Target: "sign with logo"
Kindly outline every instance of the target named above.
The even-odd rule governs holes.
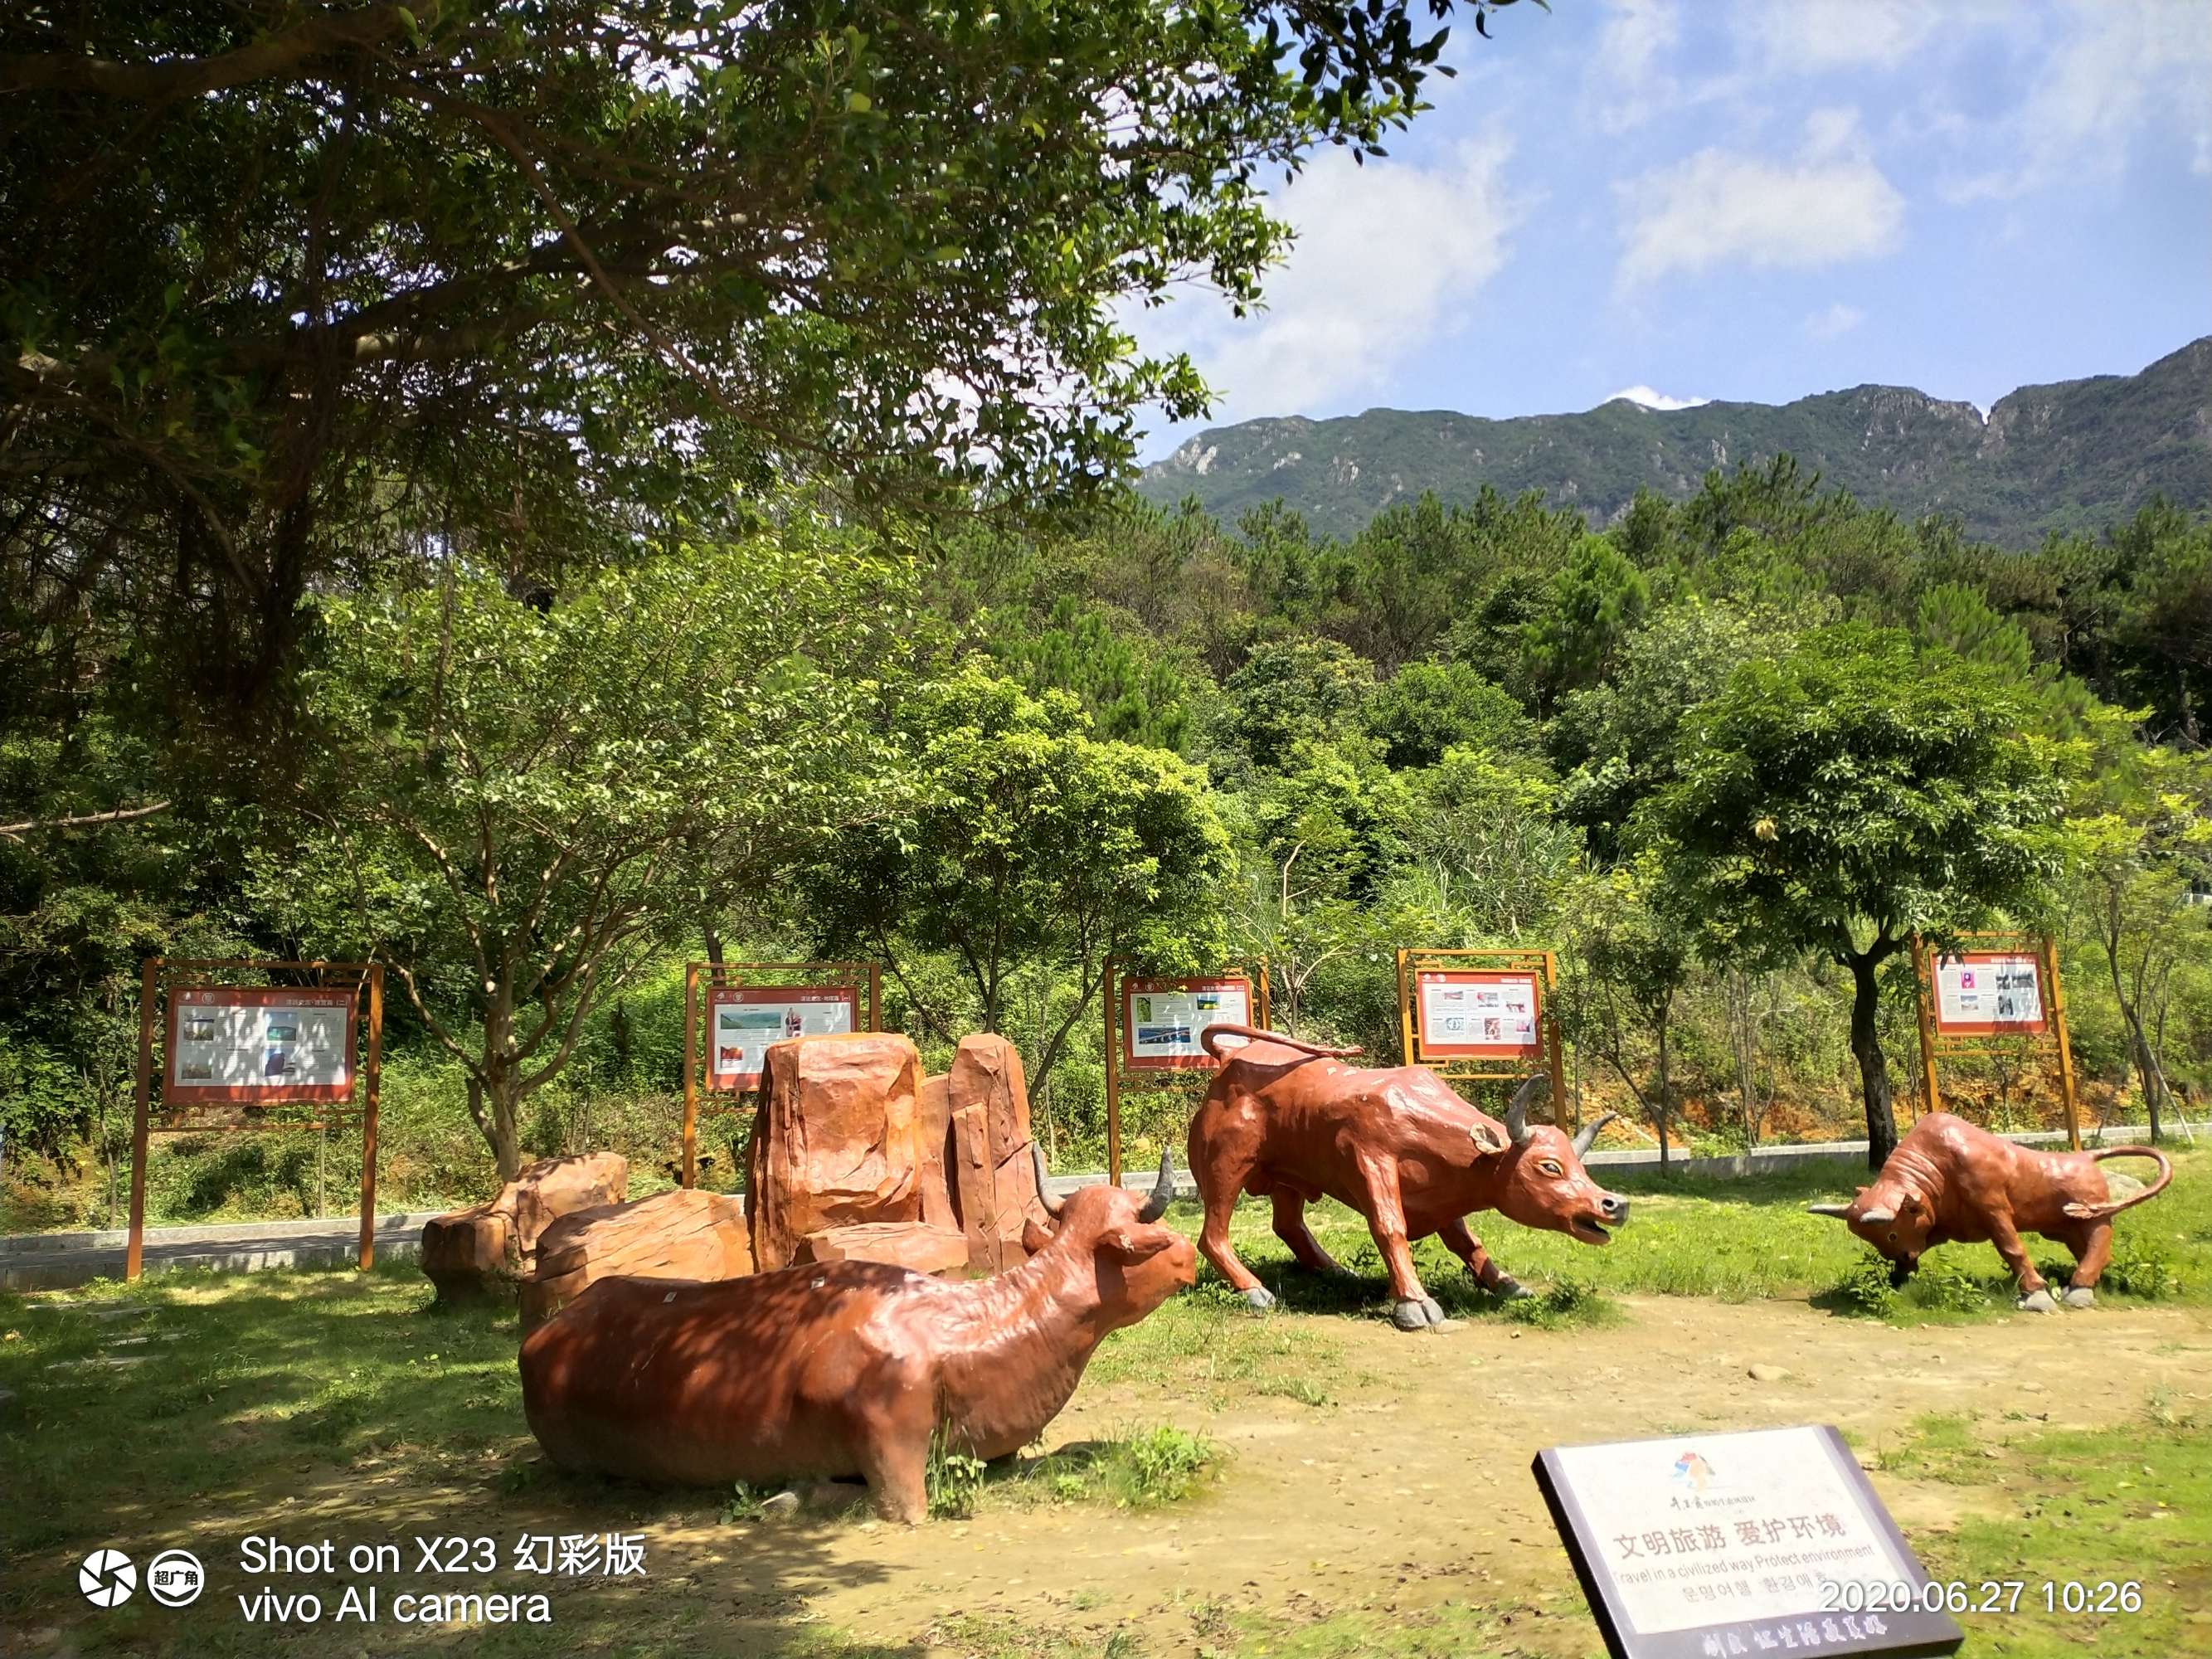
[[[194,987],[176,989],[168,1000],[164,1102],[177,1106],[204,1103],[289,1103],[350,1100],[354,1093],[356,992],[351,988],[303,988]]]
[[[2036,1035],[2046,1030],[2046,1012],[2043,1000],[2041,963],[2033,953],[1999,951],[1970,951],[1939,958],[1936,965],[1937,1028],[1946,1035]]]
[[[1251,988],[1249,980],[1239,977],[1126,979],[1121,981],[1123,1064],[1132,1070],[1165,1070],[1213,1067],[1217,1063],[1199,1041],[1205,1029],[1217,1024],[1251,1025]]]
[[[1810,1425],[1548,1449],[1539,1454],[1533,1469],[1614,1659],[1723,1659],[1771,1653],[1931,1655],[1953,1653],[1964,1638],[1850,1452],[1832,1426]]]
[[[707,991],[708,1088],[718,1091],[750,1089],[759,1085],[768,1045],[802,1036],[852,1033],[860,1029],[860,988],[850,984],[836,986],[714,987]]]
[[[1423,969],[1415,976],[1414,1017],[1417,1024],[1418,1051],[1421,1059],[1539,1060],[1542,1050],[1540,980],[1535,973],[1504,970]]]

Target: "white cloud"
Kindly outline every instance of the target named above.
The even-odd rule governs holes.
[[[1960,22],[1957,0],[1942,9],[1918,0],[1749,0],[1740,6],[1738,27],[1751,52],[1771,74],[1815,73],[1845,68],[1895,68],[1921,50],[1938,30],[1955,30]]]
[[[1693,275],[1724,264],[1811,269],[1885,253],[1899,245],[1904,217],[1904,198],[1865,154],[1851,112],[1823,108],[1808,118],[1805,149],[1793,163],[1712,147],[1615,187],[1625,206],[1625,250],[1616,277],[1625,289],[1678,271]]]
[[[1711,399],[1700,397],[1680,398],[1661,392],[1646,385],[1638,384],[1614,392],[1606,401],[1624,399],[1653,410],[1666,411],[1697,407],[1709,403]]]
[[[2048,15],[2049,33],[2022,49],[2036,51],[2043,66],[2021,103],[2004,119],[1982,128],[1999,157],[1991,167],[1948,184],[1944,193],[1954,201],[2015,196],[2066,179],[2110,178],[2124,165],[2134,143],[2146,133],[2164,132],[2187,146],[2193,172],[2212,175],[2212,14],[2196,0],[2140,0],[2124,4],[2107,0],[2074,0],[2063,14]]]
[[[1675,96],[1675,81],[1661,65],[1679,41],[1680,24],[1674,0],[1615,0],[1600,31],[1591,58],[1588,95],[1593,118],[1603,131],[1618,133],[1641,124]]]
[[[1288,261],[1265,283],[1267,309],[1237,320],[1212,294],[1195,295],[1127,320],[1148,351],[1188,351],[1217,397],[1216,417],[1242,419],[1335,408],[1388,385],[1398,369],[1432,351],[1462,325],[1473,297],[1503,267],[1517,211],[1502,182],[1510,141],[1500,137],[1462,143],[1433,167],[1387,161],[1355,167],[1343,150],[1332,150],[1314,161],[1275,205],[1298,234]]]
[[[1865,313],[1858,307],[1838,300],[1822,310],[1807,316],[1803,325],[1804,331],[1811,338],[1823,341],[1836,338],[1856,327],[1864,320]]]

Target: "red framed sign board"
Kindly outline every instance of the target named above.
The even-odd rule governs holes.
[[[1414,974],[1413,1017],[1419,1040],[1419,1052],[1424,1058],[1540,1060],[1545,1048],[1541,975],[1535,971],[1459,969],[1420,969]]]
[[[355,1091],[357,991],[353,988],[271,988],[192,986],[175,988],[168,999],[163,1102],[172,1106],[351,1101]]]
[[[1212,1069],[1219,1063],[1205,1050],[1200,1039],[1206,1028],[1218,1024],[1253,1025],[1251,983],[1246,977],[1124,978],[1121,981],[1121,1063],[1125,1068],[1141,1071]]]
[[[1996,1036],[2039,1035],[2047,1030],[2049,1018],[2041,961],[2031,951],[1984,950],[1940,957],[1935,960],[1933,1013],[1937,1030],[1944,1036]]]
[[[861,1030],[859,986],[846,984],[805,986],[712,986],[706,988],[708,1087],[710,1092],[741,1091],[759,1086],[766,1048],[772,1043],[804,1036],[852,1033]]]

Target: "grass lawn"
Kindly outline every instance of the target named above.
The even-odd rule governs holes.
[[[30,1637],[21,1652],[347,1655],[443,1646],[453,1631],[380,1626],[367,1646],[357,1626],[277,1631],[203,1607],[189,1625],[143,1595],[97,1614],[76,1594],[73,1562],[102,1545],[197,1547],[216,1566],[215,1595],[251,1587],[232,1558],[246,1531],[340,1540],[453,1531],[574,1530],[581,1514],[600,1528],[674,1528],[811,1571],[808,1538],[742,1525],[758,1494],[660,1492],[561,1476],[544,1467],[522,1423],[512,1311],[430,1312],[428,1287],[409,1264],[362,1276],[341,1270],[173,1277],[0,1302],[0,1632]],[[1352,1319],[1387,1319],[1389,1293],[1363,1223],[1337,1206],[1316,1206],[1316,1232],[1354,1276],[1330,1282],[1293,1273],[1257,1203],[1237,1217],[1239,1251],[1284,1299],[1282,1315],[1255,1317],[1212,1276],[1101,1350],[1087,1382],[1143,1402],[1133,1416],[1080,1455],[992,1471],[941,1470],[948,1508],[1011,1526],[1040,1504],[1099,1513],[1177,1501],[1238,1477],[1205,1443],[1209,1414],[1307,1411],[1317,1433],[1402,1387],[1387,1346],[1349,1340]],[[2062,1433],[2004,1421],[2002,1457],[1983,1455],[1987,1435],[1957,1418],[1930,1420],[1878,1455],[1896,1480],[1958,1490],[1960,1520],[1924,1540],[1936,1575],[2060,1579],[2118,1561],[2146,1583],[2146,1609],[2130,1627],[2166,1644],[2116,1649],[2117,1626],[2084,1617],[1977,1622],[1977,1651],[2055,1656],[2105,1630],[2103,1651],[2212,1652],[2212,1625],[2203,1622],[2212,1539],[2212,1440],[2202,1401],[2176,1400],[2138,1424]],[[1547,1327],[1563,1355],[1604,1347],[1613,1295],[1808,1299],[1827,1312],[1911,1325],[2015,1318],[2001,1266],[1987,1247],[1944,1247],[1936,1291],[1869,1308],[1850,1294],[1869,1252],[1802,1205],[1838,1190],[1820,1176],[1666,1184],[1641,1175],[1620,1184],[1635,1197],[1634,1219],[1609,1249],[1480,1218],[1476,1228],[1504,1264],[1544,1296],[1510,1305],[1480,1293],[1433,1240],[1417,1253],[1429,1290],[1463,1319]],[[1562,1568],[1558,1577],[1418,1607],[1194,1604],[1182,1610],[1198,1651],[1285,1655],[1595,1651],[1595,1637]],[[890,1651],[715,1598],[711,1583],[564,1583],[558,1623],[483,1629],[477,1651],[522,1655],[787,1650],[841,1658]],[[2108,1304],[2212,1306],[2212,1154],[2181,1154],[2172,1190],[2122,1218]],[[939,1618],[928,1639],[939,1649],[991,1656],[1147,1652],[1144,1636],[1025,1619],[1015,1628],[956,1608]],[[1170,1218],[1194,1231],[1196,1206],[1180,1203]]]

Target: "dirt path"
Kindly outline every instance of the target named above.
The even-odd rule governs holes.
[[[2116,1421],[2139,1411],[2152,1390],[2204,1391],[2212,1371],[2212,1322],[2183,1311],[2019,1319],[1901,1332],[1837,1320],[1799,1303],[1723,1304],[1643,1297],[1627,1301],[1627,1322],[1595,1333],[1554,1334],[1481,1322],[1431,1334],[1404,1336],[1374,1321],[1337,1321],[1345,1375],[1380,1379],[1336,1388],[1337,1404],[1316,1407],[1264,1397],[1219,1415],[1124,1384],[1085,1389],[1047,1434],[1054,1447],[1163,1419],[1201,1431],[1233,1453],[1217,1491],[1164,1515],[1048,1507],[921,1528],[800,1522],[781,1528],[671,1529],[654,1542],[708,1586],[728,1586],[739,1610],[802,1615],[878,1640],[910,1642],[943,1614],[967,1612],[1099,1634],[1134,1616],[1181,1624],[1211,1601],[1279,1612],[1422,1605],[1447,1597],[1529,1603],[1522,1644],[1536,1651],[1586,1652],[1595,1639],[1584,1620],[1546,1621],[1541,1607],[1571,1593],[1571,1578],[1527,1467],[1537,1447],[1720,1425],[1738,1429],[1818,1419],[1852,1431],[1869,1453],[1928,1412],[1980,1413],[1991,1435]],[[1958,1491],[1877,1480],[1905,1528],[1944,1524]],[[805,1568],[799,1565],[769,1531],[807,1533]],[[1753,1363],[1789,1373],[1763,1382],[1747,1375]]]

